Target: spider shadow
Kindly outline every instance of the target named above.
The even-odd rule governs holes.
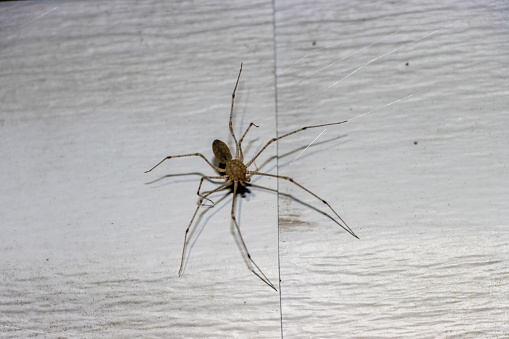
[[[195,225],[201,225],[198,227],[191,227],[188,236],[186,249],[187,254],[188,255],[184,254],[184,260],[182,268],[182,276],[186,269],[189,257],[191,256],[191,253],[196,243],[203,231],[205,227],[211,219],[228,205],[228,202],[221,204],[225,199],[229,196],[230,192],[228,192],[225,194],[212,205],[204,204],[202,202],[202,207],[207,209],[200,211],[193,223]],[[212,213],[208,215],[204,222],[201,222],[204,216],[214,207],[216,207]],[[224,188],[216,193],[223,192],[230,189],[229,187]]]
[[[278,190],[259,185],[253,184],[246,184],[246,192],[250,192],[249,188],[261,189],[272,193],[276,195],[284,196],[285,198],[290,199],[298,203],[303,206],[321,214],[325,216],[331,220],[339,226],[345,231],[349,234],[351,234],[350,230],[334,218],[334,217],[320,209],[297,198],[296,198],[290,194],[278,192]],[[241,242],[240,238],[233,221],[231,221],[231,232],[238,248],[241,253],[243,253],[242,257],[247,267],[261,280],[269,286],[272,287],[254,268],[247,256],[246,250]],[[241,217],[242,203],[243,199],[238,199],[237,210],[235,214],[240,228],[242,224],[241,221]],[[246,244],[249,240],[245,238]]]
[[[301,160],[308,158],[315,154],[317,154],[338,146],[338,145],[342,143],[331,143],[331,142],[345,138],[348,135],[342,135],[322,141],[314,143],[309,146],[302,146],[286,153],[281,155],[275,155],[270,157],[263,162],[257,169],[262,169],[271,162],[272,162],[276,159],[284,158],[303,150],[307,148],[311,149],[320,145],[327,144],[331,144],[326,147],[319,150],[314,150],[301,155],[297,158]],[[293,163],[296,159],[293,160],[284,162],[285,163],[276,164],[269,168],[269,171],[277,167],[285,169]]]
[[[231,185],[217,192],[224,193],[221,198],[214,202],[214,205],[206,205],[202,204],[203,207],[208,207],[208,209],[201,211],[193,223],[195,225],[200,225],[199,227],[191,228],[188,237],[186,249],[186,253],[184,257],[182,272],[182,276],[186,269],[188,261],[191,255],[193,249],[200,236],[208,223],[214,216],[226,207],[230,205],[233,201],[229,200],[223,204],[222,202],[233,193],[233,185]],[[269,286],[272,287],[268,281],[267,281],[257,272],[248,259],[246,251],[241,242],[239,234],[236,231],[233,220],[230,220],[231,232],[238,248],[248,268],[261,280]],[[237,210],[235,213],[239,227],[242,223],[242,216],[241,214],[243,198],[249,197],[252,193],[250,188],[250,184],[246,182],[246,186],[239,186],[236,193],[240,199],[236,199]],[[202,221],[204,216],[208,213],[210,208],[218,206],[203,222]]]
[[[218,193],[223,193],[221,197],[215,201],[213,205],[202,204],[202,207],[207,208],[199,213],[193,223],[193,225],[201,225],[198,227],[191,227],[188,237],[186,254],[184,256],[184,260],[182,274],[183,275],[186,269],[188,261],[194,247],[208,223],[214,216],[225,208],[229,207],[232,201],[222,202],[233,193],[233,184],[217,192]],[[241,199],[253,195],[253,188],[265,190],[274,194],[283,196],[296,202],[303,206],[321,214],[327,217],[342,228],[348,233],[351,233],[348,229],[329,214],[318,208],[293,196],[292,194],[278,192],[278,190],[255,184],[251,184],[247,183],[245,187],[239,185],[237,193],[239,199],[236,200],[236,209],[235,214],[240,228],[242,224],[242,207],[244,199]],[[247,267],[261,280],[269,286],[271,285],[258,273],[249,260],[247,256],[246,250],[243,246],[233,221],[230,218],[230,230],[237,246],[238,250],[243,254],[242,257]],[[208,215],[202,223],[203,218],[213,207],[215,211]],[[246,243],[250,240],[245,239]]]
[[[252,184],[252,187],[254,187],[266,190],[274,193],[296,202],[301,205],[318,213],[328,218],[343,229],[345,231],[349,234],[352,235],[350,231],[350,230],[332,216],[328,213],[310,204],[299,199],[288,193],[284,193],[280,192],[276,189],[269,188],[259,185]]]
[[[243,254],[242,257],[247,267],[262,281],[270,287],[274,288],[269,281],[268,281],[261,275],[257,271],[253,266],[247,255],[247,249],[244,247],[240,238],[240,235],[235,226],[234,220],[230,220],[230,231],[237,246],[239,252]],[[242,205],[244,200],[250,201],[249,197],[256,194],[252,193],[250,188],[261,188],[257,185],[251,185],[250,183],[246,183],[246,186],[239,185],[236,194],[241,198],[236,200],[236,208],[235,215],[240,230],[242,223]],[[222,199],[230,194],[233,194],[233,185],[228,187],[230,190]],[[248,241],[246,238],[244,241]]]
[[[230,225],[230,230],[237,246],[239,252],[243,254],[242,257],[246,265],[251,271],[255,275],[263,282],[269,287],[274,288],[271,283],[270,283],[261,275],[257,271],[253,266],[251,262],[247,256],[247,249],[243,245],[239,234],[236,230],[235,224],[232,219]],[[242,224],[242,216],[241,212],[244,199],[238,199],[237,208],[235,215],[240,229]],[[246,193],[251,193],[250,188],[258,188],[267,189],[267,188],[257,185],[253,185],[247,182],[246,185],[239,193],[242,197]],[[278,192],[272,189],[268,189],[269,191]],[[248,242],[248,239],[244,239],[244,241]]]
[[[211,205],[209,202],[202,202],[200,209],[203,208],[197,215],[191,226],[186,243],[186,251],[182,268],[182,276],[186,269],[189,257],[200,236],[208,223],[215,215],[231,204],[231,200],[226,203],[220,204],[229,196],[233,193],[233,185],[230,185],[213,194],[223,193],[223,195]],[[203,177],[205,174],[198,172],[189,172],[191,173],[168,174],[146,183],[148,185],[155,183],[168,178],[180,177],[192,175]],[[249,182],[245,186],[239,185],[236,194],[241,198],[248,198],[251,193]],[[215,206],[214,212],[208,215],[203,222],[203,219],[210,209],[214,208]],[[207,179],[206,181],[217,184],[219,179]],[[240,226],[241,217],[240,212],[235,214]],[[259,278],[260,276],[248,262],[248,266]],[[242,204],[243,199],[236,199],[237,207]],[[188,180],[178,180],[177,182],[190,182],[196,180],[190,179]],[[238,246],[240,243],[237,234],[234,238]],[[217,163],[217,167],[224,168],[224,164]],[[170,183],[161,185],[164,186],[175,183],[176,181]],[[232,233],[236,233],[234,229],[232,229]],[[200,225],[197,227],[193,227],[193,225]],[[262,277],[261,279],[268,284]],[[238,248],[244,252],[241,247]]]
[[[275,159],[284,158],[303,150],[325,144],[331,144],[327,147],[313,151],[299,157],[300,160],[307,158],[315,154],[320,153],[329,149],[336,147],[344,142],[329,143],[345,138],[347,135],[345,134],[319,142],[313,144],[309,146],[303,146],[281,155],[268,158],[259,168],[260,169],[264,167]],[[279,192],[276,190],[254,184],[263,178],[261,176],[252,177],[251,186],[274,192],[287,198],[295,201],[305,207],[313,210],[327,217],[350,234],[353,235],[350,230],[328,213],[293,196],[291,194]],[[271,166],[267,171],[273,171],[276,167],[283,168],[282,172],[287,169],[296,159]]]
[[[227,206],[228,206],[233,202],[230,200],[222,204],[211,214],[207,216],[206,220],[202,222],[204,215],[212,208],[219,204],[233,193],[233,184],[217,192],[218,193],[227,191],[220,199],[214,202],[214,205],[201,205],[204,207],[210,208],[201,212],[193,223],[196,225],[201,225],[197,228],[191,228],[187,242],[187,255],[184,255],[184,260],[182,274],[183,275],[193,248],[208,223],[213,217]],[[271,286],[263,277],[259,275],[247,259],[247,254],[241,243],[238,233],[234,225],[233,220],[231,220],[231,232],[240,252],[244,254],[242,256],[246,264],[253,273],[269,286]],[[246,183],[246,186],[239,185],[237,189],[237,195],[242,198],[250,197],[251,191],[249,188],[250,184]],[[240,229],[241,221],[241,210],[243,199],[236,199],[237,212],[235,214]]]
[[[145,185],[151,185],[155,183],[157,183],[163,180],[168,178],[179,177],[186,177],[192,175],[194,175],[202,177],[204,176],[204,174],[200,172],[190,172],[188,173],[170,174],[162,176],[158,178],[151,181],[145,183]],[[170,185],[176,183],[182,183],[193,182],[196,180],[190,179],[187,179],[183,180],[178,180],[170,182],[153,187],[153,188],[157,188]]]

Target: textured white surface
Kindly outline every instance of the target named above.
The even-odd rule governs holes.
[[[403,6],[388,1],[357,5],[330,1],[170,2],[84,2],[8,3],[0,6],[1,141],[0,232],[0,332],[2,337],[108,337],[306,337],[507,337],[509,333],[509,214],[507,189],[509,156],[507,2],[407,2]],[[319,128],[292,136],[269,148],[256,164],[265,172],[290,176],[328,201],[360,236],[360,241],[345,233],[319,201],[286,181],[260,179],[249,189],[236,208],[245,240],[253,258],[274,283],[281,279],[280,294],[273,291],[250,271],[230,221],[231,195],[216,195],[216,207],[204,210],[190,240],[183,278],[177,278],[184,231],[195,208],[199,175],[215,175],[200,158],[171,160],[150,174],[142,173],[166,155],[200,152],[212,159],[211,143],[216,137],[228,141],[228,117],[231,94],[241,60],[245,63],[236,101],[235,131],[240,134],[252,120],[261,126],[248,134],[247,153],[251,155],[272,137],[306,125],[353,119],[344,125],[330,126],[296,162],[295,157],[324,130]],[[415,93],[413,97],[386,107],[382,106]],[[379,108],[383,109],[355,119],[360,114]],[[368,62],[349,77],[341,79]]]
[[[329,127],[319,139],[332,141],[308,150],[307,154],[285,171],[338,208],[342,216],[362,239],[356,240],[321,214],[293,200],[280,199],[280,250],[283,327],[286,337],[466,337],[509,337],[509,242],[508,181],[509,139],[507,134],[508,70],[507,21],[507,8],[495,10],[462,2],[448,5],[417,1],[413,4],[356,5],[350,2],[340,5],[276,6],[276,45],[278,73],[290,66],[316,41],[314,48],[341,44],[308,56],[299,66],[291,69],[278,82],[278,127],[287,130],[308,124],[350,119],[422,90],[416,96],[336,127]],[[300,145],[306,145],[324,129],[295,136],[291,142],[279,142],[280,170],[292,156],[282,157]],[[322,210],[321,205],[284,181],[278,188]],[[331,88],[327,88],[360,66],[393,51],[382,58],[374,61]],[[296,83],[299,79],[327,66],[323,71]],[[444,26],[449,26],[419,41]]]

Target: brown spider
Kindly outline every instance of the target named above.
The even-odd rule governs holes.
[[[237,80],[232,96],[231,109],[229,123],[229,128],[232,136],[235,142],[236,150],[234,160],[232,157],[231,151],[225,143],[216,139],[212,145],[214,155],[219,159],[220,163],[225,165],[225,169],[217,167],[212,164],[200,153],[195,153],[182,155],[168,156],[161,161],[156,165],[145,173],[150,172],[166,160],[174,158],[193,156],[197,156],[201,157],[214,169],[220,173],[226,173],[220,176],[203,176],[200,181],[197,194],[200,198],[198,205],[186,230],[179,274],[181,276],[187,240],[187,235],[200,207],[204,200],[212,201],[206,197],[233,183],[233,194],[231,215],[248,258],[254,265],[267,281],[268,285],[277,291],[275,287],[258,266],[251,257],[244,241],[239,227],[235,217],[234,210],[238,185],[246,186],[246,182],[250,182],[252,175],[258,175],[272,177],[287,180],[295,184],[321,201],[329,207],[332,211],[344,224],[353,236],[358,237],[345,222],[327,202],[289,177],[270,174],[246,170],[266,148],[273,142],[307,129],[346,123],[349,120],[313,126],[307,126],[294,131],[272,139],[248,162],[244,165],[244,159],[241,146],[244,138],[252,126],[260,127],[251,122],[238,142],[233,131],[232,120],[235,94],[239,81],[242,70],[242,62]],[[228,179],[218,187],[202,195],[200,191],[203,181],[207,179]]]

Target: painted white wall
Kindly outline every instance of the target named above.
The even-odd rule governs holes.
[[[503,337],[509,333],[509,246],[507,98],[508,56],[507,2],[405,2],[404,6],[387,1],[357,4],[328,1],[279,1],[237,2],[202,1],[14,2],[0,4],[0,101],[1,183],[0,188],[0,334],[5,337],[45,336],[128,337],[328,337]],[[232,94],[241,61],[245,64],[236,97],[234,129],[239,136],[252,121],[261,126],[250,131],[244,148],[248,159],[269,139],[304,126],[351,119],[346,124],[308,130],[271,145],[256,162],[261,171],[289,176],[329,202],[361,238],[357,240],[339,226],[325,205],[288,181],[260,178],[238,202],[236,212],[245,241],[254,260],[278,288],[277,293],[252,273],[230,219],[231,195],[215,194],[216,207],[203,209],[189,241],[183,277],[177,276],[185,230],[195,209],[200,175],[216,175],[201,158],[173,159],[147,175],[143,173],[167,155],[200,152],[212,160],[211,143],[216,137],[234,145],[227,128]],[[318,136],[314,144],[298,156]]]

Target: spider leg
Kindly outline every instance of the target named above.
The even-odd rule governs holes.
[[[185,252],[187,241],[187,236],[191,226],[203,201],[203,200],[207,199],[207,197],[213,193],[217,192],[219,190],[228,185],[233,181],[229,180],[212,191],[211,191],[202,196],[201,195],[200,201],[187,228],[185,232],[185,235],[183,249],[182,254],[181,263],[178,275],[181,276],[182,271]]]
[[[201,178],[199,186],[197,191],[197,195],[209,201],[214,205],[214,202],[211,200],[207,198],[200,194],[200,191],[203,181],[207,179],[225,179],[229,177],[226,175],[223,176],[204,176]]]
[[[267,142],[267,143],[246,165],[246,167],[249,167],[262,152],[273,142],[281,139],[296,133],[303,131],[307,129],[321,127],[325,126],[342,124],[348,122],[348,120],[347,120],[339,122],[324,124],[312,126],[307,126],[294,131],[283,135],[279,137],[274,138]]]
[[[344,224],[348,229],[351,234],[358,239],[360,238],[351,230],[351,229],[348,225],[325,200],[315,194],[300,184],[294,181],[292,178],[284,176],[275,175],[264,173],[253,171],[247,171],[247,174],[258,175],[273,177],[282,179],[287,180],[293,183],[312,195],[321,201],[329,207],[333,212]]]
[[[239,144],[240,157],[240,161],[243,162],[243,156],[242,147],[241,145],[244,138],[248,132],[251,127],[254,126],[258,128],[259,126],[251,122],[247,129],[246,130],[243,135],[240,139],[238,144]]]
[[[231,216],[234,222],[240,238],[247,255],[248,258],[254,265],[263,276],[271,287],[276,291],[277,291],[276,287],[272,284],[270,280],[267,278],[263,272],[254,261],[251,257],[249,253],[246,245],[244,241],[239,227],[235,217],[234,211],[236,198],[236,194],[238,186],[238,181],[234,181],[233,199],[232,204]]]
[[[234,134],[232,122],[233,111],[235,95],[236,91],[239,81],[242,70],[242,67],[243,63],[241,63],[241,65],[238,77],[234,90],[232,94],[232,100],[230,117],[229,122],[229,128],[232,136],[235,142],[236,148],[236,154],[235,158],[238,159],[239,155],[239,145],[236,138]]]
[[[151,172],[151,171],[157,167],[166,160],[174,158],[178,158],[192,156],[199,156],[203,158],[211,167],[220,172],[225,172],[225,170],[220,168],[213,165],[200,153],[191,153],[193,154],[177,155],[173,156],[169,156],[165,158],[149,170],[144,172],[145,173]]]

